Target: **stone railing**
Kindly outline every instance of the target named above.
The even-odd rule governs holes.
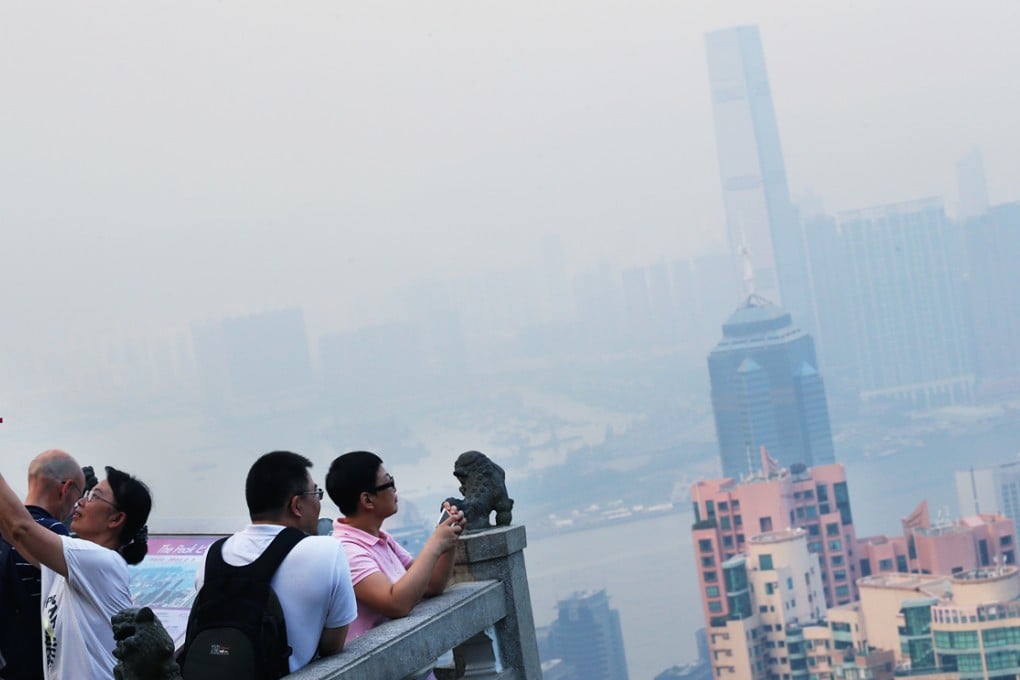
[[[523,525],[495,528],[465,535],[458,542],[452,585],[442,595],[421,601],[407,617],[387,622],[349,643],[341,654],[317,661],[288,677],[297,680],[400,680],[433,662],[447,651],[453,649],[453,667],[437,667],[434,674],[442,680],[467,677],[482,680],[540,680],[541,671],[523,552],[527,539]]]

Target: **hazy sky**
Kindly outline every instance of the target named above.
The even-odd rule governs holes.
[[[0,272],[7,339],[64,337],[110,329],[119,334],[183,325],[193,319],[301,304],[316,328],[343,328],[358,324],[382,293],[420,276],[443,276],[540,261],[543,235],[559,233],[571,270],[607,258],[622,266],[722,247],[724,231],[702,33],[731,25],[757,23],[761,29],[792,192],[812,186],[834,210],[950,192],[954,160],[973,145],[982,148],[993,202],[1020,198],[1020,87],[1020,3],[913,0],[729,2],[526,0],[511,2],[121,2],[49,3],[0,1]]]

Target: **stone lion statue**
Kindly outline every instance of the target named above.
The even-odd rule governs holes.
[[[489,515],[494,510],[496,526],[510,525],[512,517],[513,499],[509,497],[505,484],[505,471],[484,454],[477,451],[468,451],[460,455],[456,460],[453,474],[461,484],[459,490],[464,499],[452,498],[446,499],[465,513],[467,530],[478,530],[490,527]]]
[[[116,680],[182,680],[181,671],[174,659],[174,642],[161,623],[149,607],[123,609],[110,619],[116,644],[113,654],[119,661],[114,668],[114,676]]]

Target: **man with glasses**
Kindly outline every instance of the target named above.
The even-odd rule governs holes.
[[[456,543],[465,526],[464,513],[445,502],[440,520],[416,559],[382,529],[384,521],[398,512],[398,497],[395,479],[385,468],[381,459],[372,452],[354,451],[338,457],[332,463],[326,479],[329,496],[345,516],[335,521],[333,536],[342,543],[347,554],[358,602],[358,618],[351,628],[351,640],[387,620],[406,616],[422,598],[442,593],[450,580]]]
[[[6,663],[0,671],[0,678],[43,678],[41,609],[40,604],[41,572],[0,536],[0,612],[4,612],[0,624],[0,653]],[[30,463],[28,475],[28,489],[24,503],[36,522],[53,532],[65,536],[69,533],[64,521],[69,518],[76,503],[82,496],[86,478],[80,465],[66,452],[54,449],[41,453]]]
[[[270,583],[283,610],[288,645],[292,648],[289,664],[291,673],[302,668],[317,656],[328,656],[343,650],[349,624],[356,619],[357,609],[347,561],[341,546],[329,536],[316,536],[323,491],[316,486],[308,472],[312,464],[306,457],[285,450],[264,454],[251,466],[246,483],[246,497],[251,523],[244,529],[228,538],[222,547],[222,558],[228,565],[236,567],[250,564],[263,554],[276,537],[286,526],[298,529],[310,535],[296,543],[281,563]],[[206,573],[204,560],[196,574],[196,590],[201,590]]]

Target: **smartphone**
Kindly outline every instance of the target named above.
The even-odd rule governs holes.
[[[436,523],[438,527],[438,525],[443,523],[450,518],[450,514],[448,510],[444,507]]]

